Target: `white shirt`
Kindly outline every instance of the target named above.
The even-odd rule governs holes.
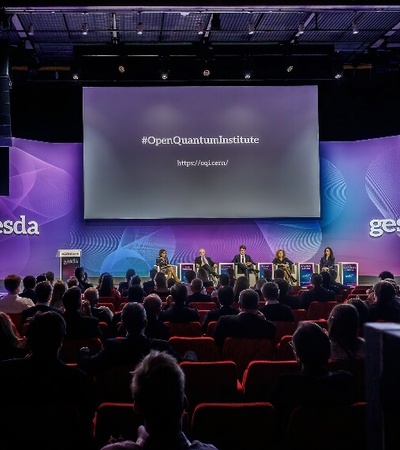
[[[21,297],[16,294],[10,294],[1,299],[0,300],[0,311],[7,313],[18,313],[30,307],[35,306],[34,302],[29,298]]]

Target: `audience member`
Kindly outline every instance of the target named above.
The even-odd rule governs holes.
[[[125,275],[125,280],[120,282],[118,286],[118,290],[120,293],[121,297],[126,296],[127,294],[128,286],[129,288],[131,278],[136,275],[136,273],[135,269],[131,268],[128,268]]]
[[[79,414],[79,422],[83,432],[78,443],[82,448],[90,448],[92,424],[96,407],[96,401],[93,383],[85,373],[76,367],[69,366],[61,361],[58,356],[65,335],[66,325],[61,315],[53,311],[36,314],[28,326],[26,334],[27,343],[30,353],[28,357],[11,359],[0,363],[0,386],[2,386],[2,405],[12,405],[13,410],[17,405],[21,414],[26,413],[28,406],[43,408],[47,405],[55,408],[68,407],[75,408]],[[60,436],[68,440],[73,433],[71,411],[68,416],[71,422],[61,422],[55,427],[56,417],[28,417],[29,425],[42,421],[50,422],[54,425],[49,425],[46,433],[31,434],[24,432],[26,422],[17,422],[7,437],[4,430],[0,439],[4,442],[9,437],[10,446],[2,446],[2,448],[39,448],[45,450],[56,449],[67,449],[68,445],[64,441],[60,441]]]
[[[197,278],[200,278],[202,281],[205,288],[214,286],[214,282],[209,278],[209,275],[207,271],[202,267],[200,267],[197,272]]]
[[[233,289],[234,291],[234,302],[239,302],[239,298],[241,291],[251,288],[250,287],[248,278],[242,275],[236,279]]]
[[[365,342],[363,338],[358,336],[359,328],[359,316],[356,307],[351,304],[348,303],[344,304],[339,304],[334,307],[331,312],[328,319],[328,329],[331,346],[331,350],[330,359],[341,360],[348,360],[361,359],[365,357]]]
[[[128,294],[127,298],[128,302],[143,303],[144,298],[145,296],[145,292],[141,285],[135,284],[128,287]],[[123,326],[121,322],[121,311],[117,311],[113,316],[111,324],[110,332],[110,336],[126,336],[126,331]]]
[[[57,280],[54,284],[49,304],[54,307],[58,308],[59,309],[63,312],[64,311],[64,307],[62,299],[63,296],[68,287],[67,288],[67,283],[61,280]]]
[[[66,338],[71,339],[75,339],[77,338],[82,339],[95,337],[104,338],[99,327],[99,320],[96,318],[89,315],[88,311],[90,307],[88,301],[82,301],[81,289],[76,285],[75,287],[70,288],[65,292],[63,297],[64,311],[62,315],[66,323]],[[87,309],[83,313],[82,309]]]
[[[280,268],[277,268],[274,272],[274,282],[277,279],[286,279],[286,274],[284,270]]]
[[[400,322],[400,302],[396,300],[396,291],[392,283],[388,281],[380,281],[374,285],[373,290],[375,302],[369,305],[369,321],[372,322],[381,321]]]
[[[218,282],[214,290],[212,291],[211,296],[212,300],[218,299],[218,291],[222,288],[228,286],[230,286],[230,278],[228,274],[224,273],[220,275]]]
[[[68,288],[76,286],[80,287],[79,286],[79,282],[76,276],[72,276],[68,278],[66,282]]]
[[[215,328],[214,337],[216,344],[222,349],[224,342],[227,337],[267,338],[274,339],[276,327],[275,324],[265,318],[265,317],[259,310],[259,295],[252,289],[248,288],[241,291],[239,298],[239,303],[240,313],[237,315],[226,315],[219,318]]]
[[[154,291],[152,291],[158,295],[159,295],[162,300],[165,300],[168,295],[170,294],[170,290],[167,285],[167,278],[164,272],[158,272],[155,277],[154,279],[155,285]]]
[[[24,340],[18,336],[14,330],[12,322],[7,314],[3,312],[0,312],[0,361],[13,358],[21,358],[25,357],[28,353],[27,349],[25,348],[25,344]]]
[[[266,300],[262,298],[262,286],[268,281],[264,278],[258,278],[253,288],[258,294],[260,298],[260,300]]]
[[[235,284],[236,280],[235,272],[233,267],[228,267],[227,269],[227,273],[230,279],[229,285],[233,288]]]
[[[273,281],[277,284],[279,288],[279,298],[278,298],[280,303],[289,306],[292,310],[295,309],[300,309],[300,305],[299,298],[297,295],[290,295],[289,293],[292,287],[291,286],[288,282],[288,281],[283,278],[277,278]]]
[[[43,281],[36,284],[35,288],[35,292],[37,300],[36,304],[29,308],[22,311],[22,323],[31,320],[34,315],[39,312],[53,311],[61,314],[63,312],[59,309],[49,305],[49,303],[52,291],[52,287],[49,281]]]
[[[202,324],[202,331],[204,335],[207,330],[208,324],[212,321],[217,321],[221,316],[230,315],[238,315],[240,311],[232,306],[234,297],[234,293],[232,287],[228,286],[223,286],[218,289],[218,300],[220,307],[216,309],[207,311],[206,315]]]
[[[328,290],[322,287],[322,282],[323,280],[321,274],[317,273],[313,273],[311,277],[311,283],[314,287],[300,294],[300,308],[308,310],[309,305],[314,301],[324,302],[331,301],[335,301],[336,297],[334,292]]]
[[[145,335],[149,338],[168,340],[170,336],[169,326],[159,319],[160,313],[161,315],[162,302],[159,296],[153,293],[154,294],[150,294],[144,298],[143,305],[146,311],[147,319],[147,325],[145,329]]]
[[[337,281],[338,274],[336,270],[334,269],[330,269],[329,272],[331,278],[330,285],[330,289],[334,291],[337,295],[340,294],[342,294],[346,288],[343,284]]]
[[[200,317],[198,312],[196,309],[186,306],[187,292],[187,288],[181,283],[176,283],[171,289],[171,294],[167,298],[167,308],[162,311],[160,315],[160,319],[164,322],[170,322],[185,323],[195,321],[200,322]]]
[[[47,282],[48,280],[50,284],[53,288],[54,286],[55,280],[55,276],[54,272],[50,271],[47,271],[45,274]]]
[[[266,282],[262,287],[262,294],[265,300],[265,305],[259,309],[264,315],[266,319],[274,322],[277,321],[284,321],[293,322],[295,321],[292,310],[288,305],[282,304],[279,301],[279,295],[280,293],[278,284],[274,282]]]
[[[185,375],[174,358],[163,352],[153,351],[144,358],[134,371],[131,386],[134,408],[144,419],[144,426],[140,426],[138,430],[138,438],[136,442],[130,441],[115,442],[105,446],[102,450],[130,450],[151,449],[156,450],[167,449],[182,450],[186,449],[199,450],[218,450],[212,445],[195,440],[190,442],[183,432],[183,416],[186,404],[185,389]]]
[[[149,280],[145,281],[142,285],[144,290],[145,290],[146,295],[147,295],[153,292],[155,287],[154,279],[157,273],[157,269],[153,268],[152,268],[149,273]]]
[[[357,310],[359,318],[359,333],[363,333],[363,328],[365,323],[369,321],[369,307],[367,303],[359,298],[355,298],[353,297],[346,300],[346,303],[349,304],[353,305]]]
[[[99,298],[104,297],[110,297],[114,299],[113,303],[118,309],[121,299],[121,295],[117,288],[115,287],[114,282],[114,278],[109,272],[103,275],[98,288]]]
[[[104,305],[98,305],[99,299],[99,293],[96,287],[90,287],[84,291],[83,298],[88,302],[90,307],[87,311],[91,314],[88,314],[98,319],[99,322],[106,322],[110,327],[113,317],[114,313],[112,312],[110,308]]]
[[[19,295],[20,297],[29,298],[36,304],[37,300],[37,298],[35,290],[36,283],[36,279],[37,278],[32,275],[28,275],[24,277],[22,281],[23,285],[23,290]]]
[[[7,295],[0,299],[0,311],[7,313],[18,313],[25,309],[29,308],[35,305],[33,301],[29,298],[24,298],[19,296],[20,287],[21,283],[21,277],[15,274],[10,274],[5,277],[4,282],[4,287],[8,293]]]
[[[274,281],[273,280],[273,274],[271,270],[269,269],[264,269],[262,273],[262,278],[263,278],[268,282]]]
[[[394,274],[390,271],[385,270],[381,272],[380,272],[378,276],[378,281],[383,281],[386,279],[390,279],[394,280]],[[374,291],[374,287],[373,287],[365,292],[369,295],[368,296],[366,300],[367,303],[370,304],[374,303],[376,299],[375,300]]]
[[[85,271],[83,267],[77,267],[74,272],[74,274],[78,282],[78,285],[82,293],[88,288],[93,286],[93,284],[88,281],[87,273]]]
[[[187,287],[188,295],[190,295],[192,294],[191,283],[196,277],[196,272],[193,270],[187,270],[185,273],[185,279],[186,281],[182,283]]]
[[[323,270],[325,271],[321,271],[320,274],[322,278],[322,287],[326,289],[335,293],[336,295],[336,291],[333,289],[332,285],[331,276],[329,272],[330,271]]]
[[[123,326],[126,331],[126,335],[122,337],[111,338],[104,341],[104,348],[94,355],[91,355],[88,347],[81,349],[79,365],[85,372],[92,375],[117,366],[123,366],[130,365],[133,369],[140,361],[140,360],[152,350],[166,351],[176,358],[179,362],[183,359],[175,352],[167,341],[148,338],[145,334],[145,329],[147,325],[147,318],[146,311],[143,305],[138,303],[129,302],[123,308],[121,317]]]
[[[167,287],[170,289],[176,282],[177,281],[173,278],[169,278],[168,280],[167,278]]]
[[[319,325],[313,322],[302,322],[297,328],[293,335],[293,348],[296,359],[301,366],[301,372],[297,374],[281,374],[272,393],[271,402],[276,408],[280,429],[284,428],[292,410],[295,406],[330,405],[347,405],[355,402],[357,394],[356,382],[354,376],[348,372],[342,370],[330,372],[328,366],[331,350],[329,337]]]
[[[41,281],[45,281],[47,280],[46,277],[45,273],[42,273],[36,277],[36,283],[43,282]]]
[[[191,302],[210,302],[211,300],[211,295],[207,294],[205,289],[203,285],[203,281],[199,278],[194,278],[196,279],[192,280],[191,285],[192,294],[187,296],[186,303],[186,305],[190,305]]]

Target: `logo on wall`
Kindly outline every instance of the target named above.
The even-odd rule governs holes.
[[[394,219],[372,219],[369,224],[370,225],[370,229],[369,236],[376,238],[381,237],[385,233],[391,233],[400,232],[400,218],[398,218],[397,221]]]
[[[15,221],[11,220],[0,221],[0,234],[9,235],[13,234],[18,235],[39,235],[39,224],[35,221],[27,221],[25,215],[20,215],[20,219]]]

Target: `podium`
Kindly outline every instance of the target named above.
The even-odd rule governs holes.
[[[72,275],[74,277],[75,269],[81,265],[81,255],[82,251],[79,249],[59,249],[56,255],[59,259],[60,263],[60,280],[67,281]]]

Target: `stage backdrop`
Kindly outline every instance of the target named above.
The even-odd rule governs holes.
[[[277,248],[284,248],[289,258],[296,262],[318,262],[326,245],[332,247],[337,261],[358,261],[360,276],[377,276],[380,271],[388,269],[400,275],[400,136],[353,142],[324,142],[320,143],[322,216],[320,220],[215,220],[199,220],[83,221],[82,144],[56,144],[23,140],[14,138],[10,150],[10,195],[0,197],[0,279],[11,273],[37,275],[48,270],[59,273],[58,249],[82,249],[81,262],[90,277],[94,279],[107,270],[117,277],[123,277],[127,269],[132,267],[142,276],[147,276],[154,264],[160,248],[166,248],[172,263],[193,262],[200,247],[205,247],[208,255],[218,262],[230,262],[241,244],[246,244],[248,252],[257,263],[271,261]],[[139,186],[136,195],[125,207],[132,210],[141,200]],[[165,203],[179,201],[178,193],[170,198],[165,192]],[[296,172],[282,173],[289,185]],[[135,171],[141,170],[140,165],[132,169],[132,184]],[[249,191],[249,195],[259,196],[263,193]],[[201,201],[200,197],[192,201]]]

